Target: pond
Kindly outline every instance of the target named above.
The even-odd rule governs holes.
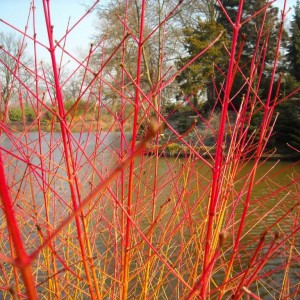
[[[87,252],[93,254],[92,265],[104,298],[117,294],[121,286],[125,238],[130,238],[129,260],[130,268],[130,298],[134,299],[146,293],[149,299],[169,299],[179,299],[188,293],[184,281],[194,285],[202,271],[207,224],[208,206],[212,181],[212,160],[202,161],[193,157],[169,158],[160,152],[159,156],[140,156],[135,159],[132,168],[133,179],[131,183],[129,167],[125,168],[85,209],[80,216]],[[222,285],[248,195],[250,200],[231,276],[233,290],[254,254],[262,234],[267,231],[266,239],[257,259],[258,263],[262,261],[276,235],[278,234],[277,247],[257,275],[257,280],[251,286],[266,300],[273,295],[278,296],[287,275],[289,280],[290,292],[294,292],[299,281],[299,253],[300,245],[299,234],[289,235],[294,230],[299,230],[298,209],[295,205],[299,199],[299,181],[300,163],[273,161],[261,161],[257,168],[252,161],[245,160],[238,163],[224,162],[223,174],[219,183],[219,199],[213,231],[217,238],[221,229],[229,233],[226,243],[214,265],[212,273],[211,294],[213,300],[218,293],[217,285]],[[33,252],[46,238],[74,209],[71,195],[62,137],[60,133],[43,133],[32,132],[22,135],[2,136],[1,145],[8,183],[26,248],[29,253]],[[74,183],[78,204],[86,198],[130,152],[130,134],[124,134],[120,139],[120,133],[75,133],[68,141],[73,175],[78,180]],[[34,265],[38,288],[40,294],[51,293],[49,282],[56,282],[62,295],[74,296],[87,290],[86,281],[79,282],[70,271],[82,273],[82,252],[78,245],[78,228],[73,220],[53,241],[54,252],[42,250]],[[1,254],[10,255],[6,225],[2,214],[1,221]],[[9,282],[14,280],[11,266],[5,264],[4,270]],[[132,201],[128,207],[128,188],[131,184]],[[255,178],[251,190],[249,177],[255,169]],[[166,262],[181,276],[182,280],[169,270]],[[42,236],[37,227],[43,231]]]

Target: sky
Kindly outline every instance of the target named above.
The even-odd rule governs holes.
[[[60,40],[65,34],[69,18],[70,16],[70,27],[76,23],[86,12],[86,6],[90,7],[96,1],[90,0],[50,0],[50,6],[52,23],[54,26],[54,40]],[[92,37],[95,32],[95,27],[96,13],[93,12],[81,21],[68,36],[66,44],[66,49],[71,52],[77,54],[81,52],[85,52],[89,49]],[[0,0],[0,18],[19,29],[24,31],[29,14],[30,8],[30,4],[34,0]],[[37,40],[48,46],[48,37],[46,31],[42,0],[35,0],[34,3],[36,8],[35,12],[36,16],[36,24]],[[42,50],[40,46],[38,54],[39,60],[48,60],[49,56],[48,51]],[[31,10],[28,27],[28,34],[33,37],[33,18]],[[11,31],[16,32],[2,22],[0,22],[0,31],[8,32]],[[32,42],[28,41],[27,51],[31,52],[33,48]]]
[[[94,2],[94,0],[50,0],[52,24],[54,25],[54,39],[59,40],[65,33],[69,17],[71,17],[70,24],[72,25],[84,15],[87,6],[90,7]],[[79,24],[69,36],[66,45],[66,49],[78,56],[79,52],[83,54],[88,51],[92,37],[95,32],[95,26],[96,14],[93,12]],[[23,31],[25,28],[30,9],[30,3],[34,0],[0,0],[0,18]],[[43,9],[42,0],[35,0],[37,32],[37,39],[46,45],[48,45]],[[40,49],[38,53],[39,60],[46,60],[50,57],[48,52]],[[0,22],[0,31],[11,31],[11,28],[2,22]],[[32,12],[31,14],[28,29],[28,34],[32,36],[33,35],[32,24]],[[287,7],[292,7],[296,4],[296,0],[287,0]],[[282,7],[284,0],[276,0],[276,6]],[[32,47],[28,41],[28,50],[31,51]],[[103,3],[108,0],[101,0],[100,3]],[[289,12],[289,18],[290,18],[293,12]]]

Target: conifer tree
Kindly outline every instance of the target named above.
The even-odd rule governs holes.
[[[216,66],[220,66],[224,60],[224,44],[226,44],[226,39],[224,34],[205,54],[200,57],[191,65],[180,74],[177,79],[179,83],[181,91],[185,96],[191,97],[196,107],[198,103],[198,96],[199,92],[206,92],[207,96],[207,103],[210,108],[213,105],[215,101],[214,83],[219,75]],[[196,26],[190,26],[187,23],[183,30],[184,36],[184,42],[185,54],[179,59],[177,64],[179,68],[187,63],[210,44],[214,39],[220,35],[224,29],[222,24],[217,22],[218,12],[216,9],[216,0],[209,0],[207,1],[202,1],[202,5],[206,6],[205,12],[198,17],[198,21]]]
[[[276,146],[279,152],[290,154],[294,156],[299,156],[299,153],[295,152],[289,145],[297,149],[300,149],[300,136],[299,132],[300,124],[300,93],[296,93],[293,98],[279,105],[278,110],[279,116],[274,129],[275,133],[274,140]],[[285,67],[285,73],[284,83],[281,85],[282,95],[288,94],[298,88],[300,80],[300,1],[298,0],[294,9],[294,14],[290,26],[290,36],[287,48],[287,53],[285,63],[288,67]]]
[[[236,107],[238,107],[243,94],[247,88],[244,84],[244,78],[249,77],[250,71],[250,63],[252,58],[255,54],[255,50],[258,45],[258,53],[261,53],[267,44],[267,49],[266,56],[260,66],[264,71],[263,74],[259,89],[262,94],[269,89],[269,76],[273,67],[274,57],[278,39],[277,36],[280,23],[278,19],[278,8],[271,5],[267,6],[267,12],[264,8],[268,4],[268,0],[250,0],[248,1],[244,1],[243,10],[241,19],[242,25],[240,29],[238,43],[238,49],[242,49],[241,55],[239,61],[239,66],[242,71],[237,73],[232,87],[231,96],[235,95],[234,99],[231,103]],[[232,22],[235,23],[238,9],[240,1],[236,0],[223,0],[221,2]],[[226,37],[230,40],[233,35],[233,27],[228,19],[222,11],[221,7],[217,5],[217,10],[220,11],[219,16],[217,21],[223,25],[226,30]]]
[[[296,4],[293,18],[291,22],[290,32],[291,32],[290,42],[288,46],[287,59],[289,63],[289,70],[291,75],[295,77],[297,81],[300,81],[300,4],[299,0],[298,0]]]
[[[213,82],[217,76],[215,66],[220,64],[223,60],[223,52],[224,54],[223,42],[225,42],[225,37],[222,37],[217,43],[202,56],[198,58],[195,62],[182,72],[178,78],[181,90],[186,96],[191,96],[196,107],[198,103],[198,92],[206,89],[208,101],[211,107],[215,100],[213,96],[214,92]],[[213,39],[215,39],[223,30],[223,26],[217,23],[216,20],[204,21],[200,20],[196,29],[188,28],[184,28],[185,40],[185,46],[187,55],[180,59],[178,63],[179,67],[184,65],[201,51],[207,47]]]

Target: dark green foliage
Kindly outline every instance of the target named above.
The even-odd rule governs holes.
[[[287,144],[291,145],[297,149],[300,149],[300,93],[296,93],[286,101],[276,106],[274,117],[278,112],[278,116],[274,128],[273,133],[268,143],[268,148],[272,149],[276,148],[278,153],[291,156],[299,156],[296,151],[291,149]],[[280,86],[279,100],[283,97],[287,96],[299,86],[299,82],[297,82],[293,76],[287,74],[282,78]],[[263,117],[263,110],[256,112],[252,117],[249,132],[251,134],[260,127]],[[271,98],[274,99],[279,82],[277,80],[273,86]],[[267,97],[266,90],[262,95],[263,97]]]
[[[42,117],[42,121],[44,121],[48,122],[52,120],[54,115],[48,110],[46,111],[45,112]]]
[[[22,111],[20,107],[16,107],[9,109],[9,120],[13,122],[17,122],[22,121]]]
[[[172,112],[176,109],[176,104],[172,103],[169,103],[165,105],[164,108],[165,113],[168,114]]]
[[[21,107],[11,107],[9,110],[9,120],[13,122],[19,122],[23,121],[23,115]],[[25,106],[24,111],[24,113],[25,121],[31,123],[29,122],[33,122],[35,118],[35,114],[33,109],[29,106]]]
[[[211,48],[184,71],[177,78],[181,89],[184,95],[193,96],[194,104],[197,108],[197,93],[201,90],[211,89],[215,88],[210,83],[216,78],[215,66],[224,61],[224,43],[227,41],[223,35],[215,45]],[[209,45],[224,29],[222,25],[214,20],[208,21],[199,21],[197,29],[191,28],[187,28],[184,30],[185,38],[185,46],[187,54],[185,57],[181,58],[178,64],[179,68],[183,66]],[[209,100],[213,101],[216,99],[211,99]]]
[[[217,4],[214,15],[215,19],[200,20],[197,28],[187,28],[184,30],[185,38],[185,46],[187,55],[178,62],[178,67],[182,66],[192,59],[224,30],[224,35],[208,52],[197,60],[178,77],[179,84],[183,94],[192,97],[196,106],[197,103],[197,91],[202,90],[207,90],[207,103],[203,106],[206,111],[213,107],[216,100],[215,85],[218,89],[224,81],[224,77],[228,63],[228,57],[224,45],[230,49],[230,43],[233,36],[233,27],[221,9]],[[277,44],[277,37],[279,25],[278,14],[278,9],[270,5],[265,13],[264,8],[268,1],[266,0],[251,0],[244,1],[242,19],[244,23],[239,32],[238,47],[238,52],[241,48],[241,54],[239,65],[242,73],[238,72],[236,73],[232,87],[231,96],[236,95],[231,104],[232,109],[239,106],[242,95],[246,93],[245,77],[249,77],[250,71],[250,65],[252,57],[262,52],[266,44],[269,46],[264,59],[260,58],[259,67],[264,70],[260,88],[262,93],[269,88],[269,76],[273,66],[274,57]],[[236,0],[224,0],[222,3],[233,23],[235,23],[240,1]],[[262,11],[253,17],[253,13],[262,10]],[[256,47],[259,50],[255,54]]]
[[[300,3],[298,0],[295,7],[295,13],[291,22],[291,26],[290,29],[291,33],[290,42],[288,46],[287,58],[289,63],[289,68],[290,74],[294,76],[299,82],[300,80]]]
[[[64,104],[66,112],[68,112],[73,115],[82,115],[87,108],[87,104],[85,101],[81,100],[80,99],[77,103],[75,100],[66,100]]]
[[[25,114],[26,122],[30,122],[29,123],[33,122],[35,118],[35,114],[32,108],[27,106],[25,108]]]
[[[263,10],[253,18],[253,13],[259,11],[265,6],[268,1],[264,0],[250,0],[248,1],[244,1],[243,12],[241,22],[245,22],[247,20],[240,29],[238,40],[238,51],[241,51],[239,66],[241,68],[241,72],[238,71],[234,79],[231,92],[231,97],[235,96],[231,104],[237,109],[240,104],[240,100],[243,94],[245,94],[248,87],[244,85],[245,81],[244,78],[249,77],[251,61],[255,55],[259,60],[258,64],[260,69],[258,71],[263,70],[262,76],[259,89],[260,93],[267,94],[270,84],[269,78],[272,69],[278,40],[277,36],[280,23],[278,19],[278,8],[269,5],[265,16],[265,10]],[[222,3],[233,23],[235,23],[240,1],[236,0],[223,0]],[[223,13],[220,7],[216,8],[220,11],[218,22],[222,23],[226,30],[227,39],[231,39],[233,35],[233,28],[229,21]],[[262,52],[266,45],[268,45],[266,56],[263,60],[262,57],[258,58],[258,54]]]
[[[268,44],[268,49],[266,58],[266,62],[271,63],[274,59],[274,55],[277,43],[277,31],[279,27],[278,13],[279,13],[278,8],[271,6],[268,7],[267,11],[263,10],[258,14],[253,17],[254,12],[258,12],[270,1],[264,0],[251,0],[247,1],[244,1],[242,17],[241,22],[245,22],[247,20],[240,29],[239,34],[238,44],[241,44],[242,40],[244,45],[241,59],[242,65],[248,66],[258,41],[260,49],[267,40]],[[222,3],[233,23],[237,22],[236,21],[237,14],[240,1],[236,0],[223,0]],[[218,20],[223,25],[226,30],[226,34],[229,41],[233,36],[233,29],[230,23],[222,11],[220,7],[216,7],[220,12]]]
[[[292,98],[283,103],[278,106],[277,111],[279,114],[274,130],[275,134],[272,140],[280,153],[296,156],[299,156],[299,153],[288,146],[288,144],[299,150],[300,146],[300,93],[293,94]],[[293,19],[292,18],[290,29],[290,37],[287,49],[288,49],[283,70],[286,72],[282,80],[280,88],[281,96],[286,96],[299,87],[300,75],[300,2],[297,1],[295,8]]]
[[[286,154],[294,156],[300,156],[297,152],[287,145],[288,144],[299,150],[300,150],[300,91],[286,101],[280,104],[276,109],[279,114],[277,121],[274,128],[275,135],[272,139],[272,143],[277,147],[279,153]],[[280,87],[280,93],[281,97],[285,97],[298,88],[300,84],[293,75],[287,74],[283,77]],[[273,90],[277,89],[274,86]],[[274,84],[277,85],[278,83]]]
[[[191,128],[194,123],[194,120],[192,118],[188,118],[184,117],[186,118],[180,118],[180,121],[179,119],[177,129],[180,134],[182,134],[186,132]]]
[[[300,150],[300,136],[299,132],[300,126],[300,100],[296,98],[280,105],[278,109],[279,114],[278,119],[275,125],[274,132],[275,132],[274,141],[279,153],[294,155],[300,156],[298,155],[300,154],[296,152],[289,147],[288,144],[299,150]]]

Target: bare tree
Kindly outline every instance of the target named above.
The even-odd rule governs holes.
[[[6,113],[9,101],[15,96],[18,91],[19,84],[19,80],[21,77],[24,83],[29,77],[29,75],[26,68],[30,66],[30,58],[26,55],[25,50],[26,45],[23,45],[20,39],[17,39],[15,35],[11,33],[6,33],[0,32],[0,86],[1,90],[0,101],[0,113],[3,114],[4,112],[4,118],[6,117]]]
[[[144,21],[144,38],[150,34],[151,38],[144,43],[143,48],[143,65],[142,80],[143,88],[146,92],[154,86],[168,74],[176,71],[177,67],[176,62],[186,54],[186,41],[185,30],[188,28],[193,29],[198,27],[200,21],[209,20],[216,20],[218,11],[215,8],[216,0],[193,0],[189,1],[167,0],[148,0],[146,14]],[[136,65],[136,59],[135,55],[137,46],[134,36],[138,36],[140,15],[139,16],[141,2],[136,0],[132,1],[118,0],[120,1],[110,1],[105,4],[98,7],[97,15],[98,15],[96,27],[95,44],[101,40],[106,40],[101,49],[97,53],[94,65],[99,64],[101,54],[107,58],[112,52],[119,45],[126,34],[130,33],[127,39],[125,48],[121,47],[107,66],[106,72],[114,75],[114,78],[118,81],[121,76],[122,70],[120,66],[124,67],[135,79]],[[164,94],[160,100],[174,98],[179,90],[178,84],[175,80],[170,87],[164,91]],[[127,84],[131,84],[127,76]],[[157,102],[155,98],[153,102]]]
[[[136,68],[137,39],[139,35],[140,17],[140,1],[135,0],[126,2],[125,0],[111,1],[104,5],[99,6],[97,22],[96,26],[97,32],[95,36],[95,44],[104,38],[103,47],[97,53],[94,60],[94,66],[101,60],[100,57],[104,55],[104,59],[108,57],[124,38],[128,34],[127,39],[115,54],[107,66],[106,73],[112,74],[117,81],[121,78],[122,68],[126,70],[131,76],[131,78],[135,78]],[[176,71],[174,60],[177,51],[180,51],[181,46],[177,37],[178,31],[175,27],[179,24],[171,24],[170,18],[174,18],[181,4],[177,1],[148,0],[147,3],[146,15],[144,19],[144,31],[143,56],[141,85],[146,93],[152,88],[164,77],[166,72],[169,74]],[[127,76],[125,76],[125,85],[130,86],[132,80]],[[156,99],[154,98],[155,105],[158,105]]]

